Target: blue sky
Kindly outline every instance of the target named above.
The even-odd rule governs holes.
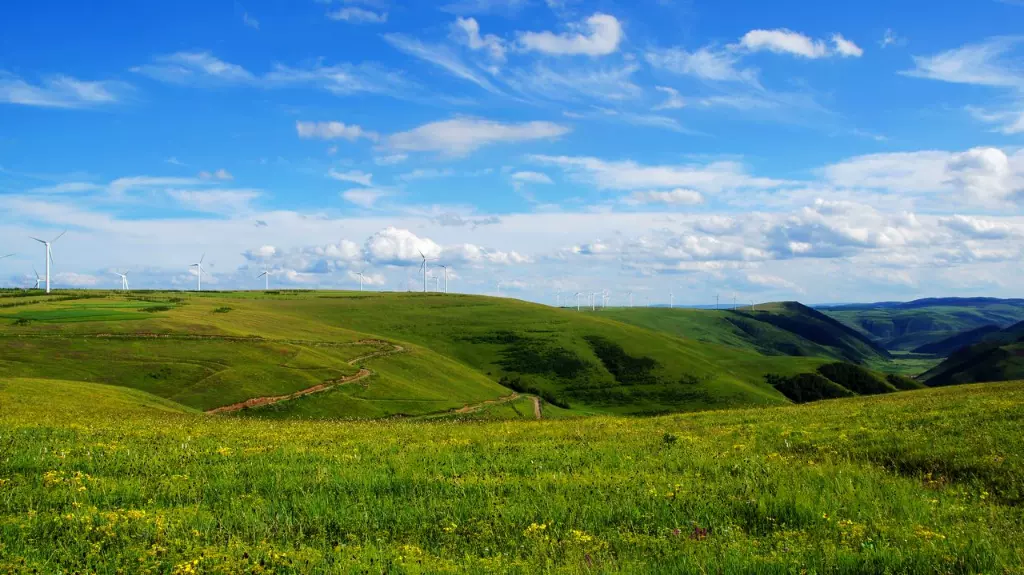
[[[756,2],[525,0],[453,0],[449,3],[384,0],[298,0],[291,2],[18,3],[6,9],[0,28],[0,256],[0,286],[30,286],[43,266],[43,248],[27,237],[69,233],[54,246],[54,284],[59,287],[118,287],[115,271],[127,269],[134,288],[188,288],[196,281],[188,265],[206,253],[210,288],[260,288],[255,276],[266,266],[277,286],[351,289],[362,270],[371,289],[406,290],[415,285],[420,250],[452,266],[452,290],[516,297],[552,303],[559,292],[610,290],[613,305],[633,291],[636,301],[706,304],[717,294],[727,300],[866,301],[944,295],[1020,296],[1024,230],[1024,4],[1013,0],[964,2]]]

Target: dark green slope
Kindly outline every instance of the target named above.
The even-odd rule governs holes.
[[[889,360],[890,355],[863,335],[816,310],[795,302],[761,304],[754,310],[710,310],[650,308],[618,308],[601,312],[602,316],[680,337],[741,348],[772,356],[818,357],[860,363]]]
[[[823,312],[857,330],[888,350],[909,351],[988,325],[995,325],[1004,328],[1024,320],[1024,300],[1016,299],[972,298],[932,298],[900,303],[892,302],[822,307]]]
[[[922,354],[928,354],[940,356],[948,356],[961,349],[980,342],[988,335],[1001,331],[1001,327],[991,324],[963,332],[942,340],[921,346],[913,350],[913,353]]]
[[[943,362],[921,376],[929,386],[937,386],[980,382],[1007,381],[1024,377],[1024,321],[1001,331],[989,334],[980,342],[956,351]]]

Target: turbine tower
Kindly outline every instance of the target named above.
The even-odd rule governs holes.
[[[361,292],[363,291],[363,287],[364,275],[362,271],[356,272],[357,276],[358,274],[360,283],[359,286],[359,291]]]
[[[51,272],[52,254],[51,245],[63,236],[67,230],[64,230],[63,232],[51,241],[46,241],[33,237],[30,238],[45,245],[46,266],[45,281],[45,291],[48,295],[50,292],[50,280]]]
[[[670,308],[671,310],[674,306],[674,292],[670,290]]]
[[[447,294],[448,292],[448,272],[449,266],[445,265],[439,265],[435,266],[443,269],[444,279],[444,293]]]
[[[43,279],[33,267],[33,270],[35,274],[35,284],[33,289],[39,289],[40,285],[43,281]]]
[[[631,291],[628,292],[629,302],[629,307],[632,308],[633,308],[633,292]]]
[[[422,258],[421,267],[422,274],[423,280],[423,292],[426,293],[427,291],[427,273],[426,262],[431,260],[425,257],[422,251],[418,251]]]
[[[579,313],[580,309],[580,298],[581,292],[575,292],[574,297],[575,295],[576,301],[576,309]]]
[[[205,252],[198,263],[191,264],[189,267],[197,267],[197,291],[201,291],[201,277],[203,272],[202,263],[205,258]]]
[[[115,275],[121,276],[121,290],[125,292],[129,291],[127,276],[128,272],[127,269],[125,273],[115,272]]]
[[[265,279],[265,291],[269,290],[269,278],[272,273],[266,266],[264,270],[256,279],[262,278],[261,277]]]

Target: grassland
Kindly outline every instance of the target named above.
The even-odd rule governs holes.
[[[140,391],[107,385],[34,379],[1,379],[0,384],[0,573],[465,573],[725,572],[730,573],[1021,573],[1024,556],[1024,382],[937,389],[801,405],[643,418],[598,417],[564,420],[468,421],[276,422],[202,415]]]
[[[509,395],[514,390],[544,398],[546,404],[579,413],[649,414],[740,406],[785,404],[787,399],[763,381],[767,373],[789,375],[813,370],[830,359],[829,350],[808,342],[805,357],[766,355],[753,346],[727,341],[703,341],[680,333],[624,323],[602,313],[580,313],[512,300],[458,295],[338,292],[145,293],[59,292],[49,296],[7,293],[0,297],[0,376],[97,382],[140,389],[196,409],[209,410],[251,400],[289,395],[338,381],[323,393],[247,410],[238,415],[274,418],[369,418],[439,414]],[[361,357],[399,345],[403,353],[357,361]],[[362,368],[373,373],[368,377],[353,378]],[[782,334],[782,330],[765,322],[766,329]]]

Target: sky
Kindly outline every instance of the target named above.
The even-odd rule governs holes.
[[[97,2],[17,2],[5,7],[0,24],[0,257],[0,287],[31,287],[45,268],[43,245],[30,238],[54,239],[52,282],[56,288],[117,288],[126,269],[131,288],[195,289],[197,260],[204,261],[203,289],[262,289],[264,269],[276,288],[360,289],[401,291],[422,289],[421,252],[426,256],[429,287],[443,289],[446,264],[450,291],[514,297],[551,304],[607,289],[610,305],[681,304],[743,303],[784,300],[824,303],[901,300],[937,296],[1021,296],[1024,274],[1024,0],[862,2],[650,0],[356,0]]]

